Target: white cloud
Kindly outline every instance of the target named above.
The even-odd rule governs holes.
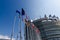
[[[11,38],[8,36],[0,35],[0,39],[9,39],[10,40]],[[11,40],[15,40],[15,38],[14,38]]]

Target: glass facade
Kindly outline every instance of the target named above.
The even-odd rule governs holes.
[[[53,20],[49,21],[47,20],[43,22],[39,20],[36,20],[33,22],[36,26],[37,27],[39,28],[41,34],[42,40],[60,40],[60,21],[55,21]]]

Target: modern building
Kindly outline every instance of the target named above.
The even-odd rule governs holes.
[[[47,18],[45,15],[45,18],[41,18],[33,21],[32,23],[40,30],[40,34],[38,38],[36,33],[32,28],[25,26],[25,39],[28,40],[60,40],[60,20],[58,20],[58,18],[54,16],[54,17]],[[39,38],[41,39],[38,39]]]
[[[42,18],[37,20],[36,19],[33,23],[37,26],[35,27],[39,28],[41,35],[42,40],[60,40],[60,20],[57,19],[59,18],[51,18],[53,19],[49,18],[45,19],[47,18]]]

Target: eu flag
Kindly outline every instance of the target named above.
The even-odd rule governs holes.
[[[20,14],[20,11],[16,10],[17,11],[15,12]]]
[[[25,15],[25,12],[23,8],[22,9],[22,15]]]

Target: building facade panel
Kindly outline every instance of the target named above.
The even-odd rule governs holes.
[[[49,40],[60,40],[60,21],[55,21],[53,20],[49,21],[47,20],[43,22],[38,20],[36,21],[35,19],[34,23],[39,29],[41,33],[42,40],[46,40],[44,39]]]

